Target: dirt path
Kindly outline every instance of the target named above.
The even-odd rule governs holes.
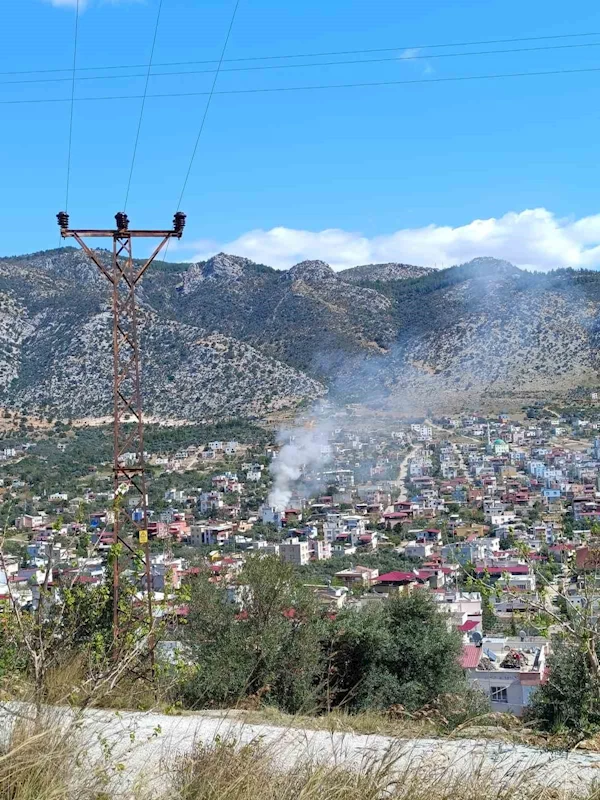
[[[532,779],[539,785],[574,790],[590,787],[600,776],[600,754],[547,752],[539,749],[505,742],[470,739],[396,739],[386,736],[328,732],[296,728],[284,728],[269,724],[246,724],[240,712],[209,712],[179,716],[171,716],[155,713],[113,712],[102,710],[88,710],[77,720],[78,734],[82,739],[89,768],[108,754],[112,763],[120,765],[114,776],[113,798],[129,796],[133,786],[142,782],[146,788],[164,791],[169,785],[169,768],[178,754],[188,752],[195,742],[211,743],[218,737],[244,743],[260,739],[280,767],[287,768],[308,759],[355,768],[388,757],[391,752],[397,759],[397,769],[428,767],[466,777],[482,770],[491,772],[495,780]],[[0,746],[17,714],[29,713],[29,708],[20,704],[2,704],[0,708]],[[74,711],[54,708],[51,712],[53,724],[67,724],[75,719]]]
[[[397,498],[397,502],[404,502],[408,500],[408,491],[406,483],[406,479],[408,474],[408,467],[410,459],[414,457],[420,448],[417,447],[413,450],[408,452],[401,463],[400,466],[396,484],[400,490]]]

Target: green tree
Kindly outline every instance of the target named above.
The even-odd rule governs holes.
[[[548,659],[549,678],[532,695],[528,715],[542,727],[552,732],[567,728],[582,732],[586,732],[600,725],[600,701],[597,682],[591,674],[585,652],[568,641],[565,637],[554,639],[552,653]]]
[[[253,557],[247,561],[241,574],[237,602],[233,603],[228,600],[227,588],[212,584],[206,576],[199,576],[191,586],[190,613],[186,636],[195,665],[184,682],[183,693],[188,702],[209,706],[234,705],[246,696],[259,697],[290,713],[314,709],[322,666],[321,643],[323,624],[312,593],[297,584],[292,568],[273,557]]]
[[[432,597],[424,591],[418,591],[408,596],[398,595],[380,607],[364,613],[349,611],[340,615],[337,621],[335,671],[337,677],[336,702],[353,709],[379,708],[384,709],[393,704],[401,704],[411,711],[432,701],[441,694],[462,691],[467,687],[459,662],[461,639],[457,632],[448,630],[444,616],[440,614]]]

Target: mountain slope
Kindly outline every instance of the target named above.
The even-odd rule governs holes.
[[[566,396],[576,388],[598,386],[600,362],[598,355],[598,318],[600,311],[600,274],[567,271],[545,274],[526,273],[505,262],[488,259],[478,259],[473,262],[429,275],[415,281],[398,281],[388,284],[388,291],[397,311],[397,339],[386,358],[369,364],[369,370],[379,385],[385,386],[385,403],[395,408],[401,405],[408,409],[453,409],[501,404],[507,406],[535,400]]]
[[[66,248],[31,256],[0,259],[0,398],[3,402],[33,411],[74,416],[101,416],[111,412],[112,362],[108,281],[77,251]],[[151,415],[193,420],[218,415],[260,416],[277,409],[294,408],[300,401],[313,399],[325,391],[324,386],[313,378],[253,348],[249,344],[196,325],[185,324],[175,310],[180,274],[169,265],[158,264],[154,275],[163,295],[164,312],[156,312],[143,297],[139,323],[142,349],[145,410]]]
[[[311,378],[262,354],[244,343],[219,334],[210,334],[198,328],[158,317],[155,313],[145,312],[139,321],[143,352],[142,364],[145,410],[157,417],[195,420],[220,414],[231,416],[259,416],[273,410],[293,407],[301,400],[318,396],[324,388]],[[24,360],[29,367],[11,387],[10,394],[13,402],[23,407],[57,409],[71,417],[100,416],[109,413],[112,381],[111,320],[109,310],[85,319],[73,320],[76,335],[68,335],[63,325],[50,322],[39,326],[25,339]],[[45,376],[43,380],[34,380],[32,372]],[[44,364],[39,357],[40,352],[47,356]]]
[[[513,404],[566,396],[578,387],[598,387],[600,328],[600,274],[565,270],[547,274],[523,272],[506,261],[486,258],[438,271],[398,264],[368,265],[337,273],[323,261],[305,261],[283,272],[238,256],[220,254],[203,263],[183,264],[156,262],[144,277],[140,292],[145,404],[148,412],[158,416],[196,419],[219,415],[262,415],[273,409],[289,408],[327,392],[342,402],[359,401],[412,413],[429,408],[457,408]],[[109,413],[111,400],[110,315],[108,283],[80,252],[71,248],[0,259],[0,402],[74,417]]]
[[[343,281],[355,283],[380,281],[401,280],[421,277],[435,271],[431,268],[422,267],[392,262],[391,263],[371,264],[358,266],[343,270],[337,273]]]
[[[307,370],[323,378],[319,365],[324,354],[338,362],[348,355],[366,352],[382,352],[393,339],[395,334],[391,301],[377,290],[351,286],[343,281],[323,261],[302,262],[285,273],[237,257],[220,254],[208,261],[183,267],[174,296],[165,297],[163,276],[155,272],[144,285],[144,297],[150,305],[179,320],[211,330],[216,330],[243,340],[271,356],[302,370]]]

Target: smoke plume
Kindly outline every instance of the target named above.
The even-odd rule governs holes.
[[[294,491],[301,486],[306,486],[310,481],[307,473],[323,467],[329,459],[329,438],[331,430],[331,424],[323,418],[319,410],[315,409],[313,413],[300,420],[291,428],[281,430],[278,435],[278,441],[282,445],[278,455],[271,461],[270,470],[274,480],[273,485],[268,497],[267,504],[280,512],[288,508]]]

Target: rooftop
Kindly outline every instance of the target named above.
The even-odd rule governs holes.
[[[460,663],[463,669],[469,669],[476,668],[480,661],[482,653],[482,648],[475,645],[464,645],[460,659]]]

